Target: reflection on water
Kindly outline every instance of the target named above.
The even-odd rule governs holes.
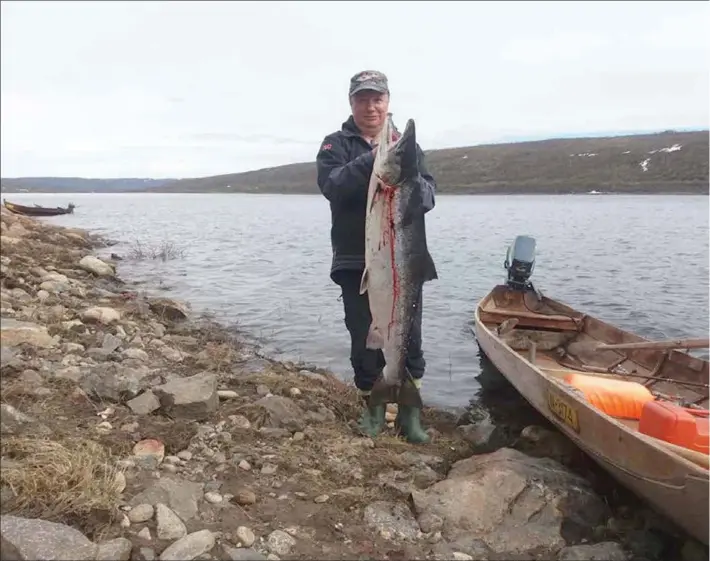
[[[424,286],[424,348],[428,366],[423,392],[428,404],[465,406],[479,387],[476,376],[480,371],[477,345],[470,330],[475,304],[505,275],[502,265],[508,245],[517,234],[533,235],[538,241],[538,258],[533,279],[537,287],[572,306],[650,338],[702,336],[708,327],[708,197],[624,196],[440,196],[427,221],[429,244],[440,278]],[[78,205],[75,214],[51,218],[51,222],[97,230],[120,242],[107,251],[126,256],[134,242],[159,244],[167,240],[185,250],[185,258],[164,263],[120,261],[119,272],[126,279],[142,280],[146,286],[169,288],[166,294],[190,301],[196,311],[211,310],[221,320],[245,330],[277,357],[316,363],[350,378],[349,343],[337,286],[330,281],[330,212],[322,196],[191,194],[13,194],[11,200],[55,206],[71,201]]]

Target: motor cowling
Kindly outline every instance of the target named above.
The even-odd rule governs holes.
[[[516,237],[513,243],[509,246],[504,264],[504,267],[507,271],[507,285],[511,288],[517,290],[534,290],[529,280],[532,274],[534,268],[536,243],[535,239],[529,236],[521,235]]]

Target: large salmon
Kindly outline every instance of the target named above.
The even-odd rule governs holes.
[[[360,289],[361,294],[367,292],[372,319],[367,341],[367,348],[382,350],[386,362],[379,386],[393,387],[410,378],[405,362],[408,343],[417,305],[425,282],[438,278],[436,268],[427,246],[425,221],[417,160],[417,147],[414,121],[409,119],[400,137],[389,115],[378,140],[373,169],[369,185],[366,213],[365,266]]]

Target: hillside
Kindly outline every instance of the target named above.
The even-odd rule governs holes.
[[[667,131],[663,133],[591,138],[559,139],[487,145],[426,151],[428,165],[437,180],[439,193],[455,194],[509,194],[532,193],[540,194],[585,193],[592,190],[621,193],[708,193],[708,131],[679,132]],[[28,178],[2,179],[2,191],[77,191],[218,192],[301,193],[318,193],[314,162],[306,162],[233,174],[178,180],[110,180],[70,178]]]
[[[2,178],[2,192],[18,192],[22,191],[33,192],[65,192],[69,193],[86,192],[115,192],[142,191],[148,188],[156,187],[175,180],[171,179],[127,178],[107,179],[72,177],[24,177],[20,178]]]
[[[525,193],[582,193],[594,190],[609,192],[648,193],[659,192],[708,193],[708,132],[669,132],[655,134],[599,138],[559,139],[427,151],[427,163],[438,183],[440,193],[502,194]],[[315,163],[299,163],[243,173],[174,181],[150,190],[164,192],[236,192],[317,193]]]

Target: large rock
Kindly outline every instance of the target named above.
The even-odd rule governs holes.
[[[153,392],[160,401],[162,407],[173,416],[187,419],[204,420],[208,418],[210,414],[216,411],[219,405],[219,400],[217,392],[217,381],[214,375],[206,373],[202,373],[190,377],[174,380],[153,388]]]
[[[69,283],[64,283],[56,281],[51,281],[43,281],[39,286],[40,290],[45,291],[50,294],[59,294],[67,291],[70,287]]]
[[[88,255],[79,260],[78,266],[86,271],[101,277],[112,277],[115,273],[114,268],[109,264],[94,256]]]
[[[480,453],[493,451],[502,441],[499,430],[490,419],[486,419],[474,424],[468,424],[457,427],[456,431],[461,437],[471,445],[476,453]]]
[[[591,535],[593,528],[602,523],[608,513],[605,505],[584,479],[574,474],[553,460],[546,458],[533,458],[513,449],[503,448],[490,454],[475,456],[455,463],[446,479],[437,483],[425,491],[413,490],[412,494],[415,510],[419,516],[438,516],[443,522],[443,534],[449,542],[461,539],[483,541],[494,553],[516,555],[536,550],[555,551],[566,545],[561,533],[563,520],[566,530],[580,536]]]
[[[536,425],[531,425],[526,427],[521,431],[519,441],[515,448],[529,455],[537,457],[547,457],[555,459],[568,466],[570,460],[581,453],[572,441],[563,434],[558,431],[549,430]]]
[[[412,541],[416,540],[419,535],[420,529],[418,524],[407,505],[402,503],[393,503],[385,501],[378,501],[367,506],[363,512],[364,521],[368,526],[376,530],[381,537],[390,540],[405,540]]]
[[[41,269],[40,274],[41,281],[46,281],[63,283],[67,283],[70,281],[66,275],[53,271],[47,272]]]
[[[160,561],[179,561],[192,560],[209,551],[214,547],[216,539],[215,534],[209,530],[204,529],[187,535],[179,539],[165,549],[159,557]]]
[[[128,504],[134,506],[145,504],[156,505],[160,503],[166,505],[179,516],[182,521],[186,522],[195,517],[198,511],[198,502],[203,498],[204,488],[202,484],[176,478],[163,477],[150,487],[132,498]]]
[[[129,561],[132,549],[132,544],[130,540],[124,537],[120,537],[109,541],[99,544],[99,548],[96,561]]]
[[[19,321],[9,318],[0,318],[0,340],[3,346],[14,347],[22,344],[26,344],[41,348],[52,348],[56,346],[58,342],[55,338],[49,335],[46,328],[35,323]]]
[[[180,321],[185,319],[188,317],[190,310],[186,304],[173,300],[164,298],[150,300],[148,303],[151,310],[162,319],[170,321]]]
[[[559,552],[558,561],[626,561],[628,556],[617,542],[601,542],[594,544],[585,544],[566,547]]]
[[[160,408],[160,402],[150,390],[148,390],[127,402],[128,406],[134,414],[141,415],[147,415]]]
[[[264,426],[275,428],[285,428],[294,431],[301,431],[305,428],[304,413],[300,406],[290,399],[282,396],[271,395],[262,398],[255,402],[254,406],[260,408],[265,414]]]
[[[99,547],[78,531],[66,525],[37,519],[28,519],[4,514],[0,519],[0,545],[3,561],[58,560],[56,561],[73,560],[79,561],[96,559]]]
[[[165,505],[159,502],[156,506],[157,538],[163,540],[175,540],[183,537],[188,533],[185,525],[178,515]]]
[[[121,317],[120,311],[110,307],[91,307],[81,313],[81,318],[84,322],[91,323],[100,323],[106,325],[119,321]]]
[[[138,348],[129,348],[124,350],[121,354],[124,359],[129,359],[134,360],[145,361],[149,359],[149,355],[143,350]]]
[[[147,385],[146,377],[152,372],[145,366],[132,368],[116,363],[105,363],[93,368],[87,373],[82,375],[79,385],[90,396],[115,402],[122,402],[136,397]]]
[[[273,554],[280,556],[284,556],[288,555],[296,544],[296,540],[290,535],[288,533],[281,530],[273,530],[266,539],[268,549]]]

